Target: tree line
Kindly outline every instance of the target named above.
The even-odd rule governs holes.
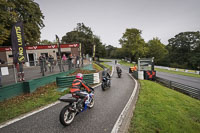
[[[76,27],[71,31],[66,33],[61,39],[61,43],[82,43],[82,53],[92,56],[93,48],[94,44],[96,47],[96,56],[104,58],[116,58],[120,59],[125,58],[129,59],[131,61],[137,62],[138,58],[147,58],[154,57],[156,65],[160,65],[173,67],[180,68],[186,68],[191,69],[200,70],[200,31],[192,32],[183,32],[179,33],[169,40],[167,45],[162,44],[158,36],[147,42],[145,42],[141,35],[142,31],[136,28],[127,28],[119,40],[120,48],[115,47],[110,44],[103,44],[99,36],[93,34],[91,28],[87,26],[83,23],[78,23]],[[45,26],[43,22],[44,18],[42,13],[38,4],[32,0],[0,0],[0,45],[5,46],[11,46],[11,36],[10,34],[13,23],[14,24],[18,21],[23,21],[24,27],[25,41],[26,45],[34,45],[43,44],[41,45],[57,43],[46,40],[40,40],[40,30]]]

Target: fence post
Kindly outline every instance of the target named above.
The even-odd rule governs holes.
[[[17,83],[17,79],[16,75],[15,64],[13,64],[13,71],[14,75],[15,83]]]
[[[173,89],[172,88],[172,81],[169,81],[169,88]]]

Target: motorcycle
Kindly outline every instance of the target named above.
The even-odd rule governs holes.
[[[60,101],[70,103],[67,105],[61,110],[59,118],[61,124],[65,126],[66,126],[70,125],[73,121],[76,115],[84,111],[88,108],[91,109],[94,105],[94,90],[92,87],[91,91],[92,90],[89,94],[89,101],[88,103],[84,102],[82,102],[81,96],[80,96],[73,94],[66,94],[66,95],[59,98]],[[86,100],[85,98],[84,101]]]
[[[119,78],[121,78],[121,74],[122,76],[121,71],[117,71],[118,77]]]
[[[106,88],[110,88],[111,84],[110,79],[107,79],[105,76],[104,78],[103,76],[102,81],[101,87],[104,92]]]

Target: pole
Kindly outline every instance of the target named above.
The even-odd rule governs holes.
[[[13,64],[13,71],[14,75],[15,83],[17,83],[17,79],[16,75],[15,64]]]
[[[61,51],[59,37],[56,35],[55,34],[56,37],[58,49],[58,58],[56,59],[60,59],[58,61],[60,62],[57,64],[60,64],[59,67],[61,73],[62,71],[61,67],[62,69],[61,64],[62,66],[61,61]]]

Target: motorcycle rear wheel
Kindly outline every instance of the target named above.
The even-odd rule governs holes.
[[[102,82],[101,87],[104,92],[105,90],[105,84],[106,83]]]
[[[67,126],[71,124],[74,119],[76,113],[69,110],[69,106],[70,107],[72,106],[68,105],[66,106],[61,110],[60,115],[60,123],[65,126]]]

